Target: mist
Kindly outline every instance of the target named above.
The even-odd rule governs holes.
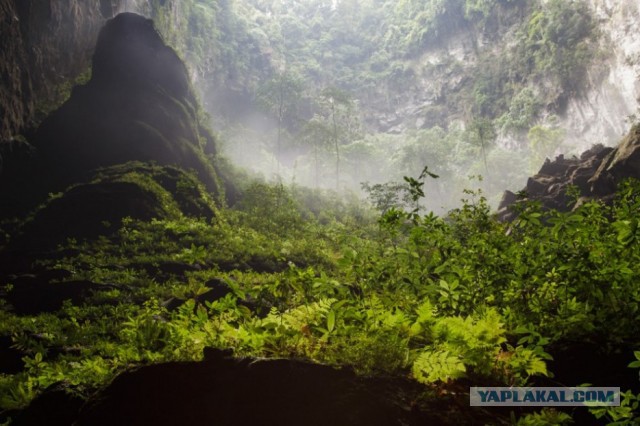
[[[594,53],[606,44],[592,28],[596,13],[582,3],[571,5],[553,2],[539,10],[547,16],[549,28],[568,17],[575,20],[575,46],[561,46],[571,64],[561,65],[526,39],[528,23],[521,5],[503,5],[471,14],[462,7],[434,13],[429,22],[433,30],[415,38],[417,11],[430,11],[431,2],[410,9],[385,1],[283,2],[268,5],[256,0],[242,0],[213,8],[206,2],[197,5],[180,40],[173,27],[160,28],[184,58],[219,139],[219,151],[237,165],[266,181],[367,196],[362,186],[402,181],[404,176],[417,177],[426,165],[439,178],[426,180],[425,210],[443,213],[459,205],[467,190],[480,190],[494,209],[505,190],[522,190],[528,177],[536,173],[544,162],[559,155],[576,156],[594,144],[615,145],[630,126],[638,103],[621,94],[628,88],[616,83],[613,73],[606,75],[600,69],[620,63],[614,55],[603,60]],[[323,91],[336,89],[349,100],[349,108],[339,112],[342,129],[333,128],[335,121],[323,98]],[[120,8],[148,15],[153,10],[147,1],[127,1]],[[522,55],[541,54],[541,65],[525,66],[518,64]],[[274,82],[285,80],[288,95],[273,89]],[[224,53],[223,42],[232,44],[235,50]],[[309,136],[312,127],[323,135]],[[505,42],[504,35],[510,33],[514,41]],[[628,75],[629,68],[615,71]]]

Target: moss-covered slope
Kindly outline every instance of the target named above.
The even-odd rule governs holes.
[[[101,170],[97,174],[91,181],[73,186],[63,193],[53,197],[37,211],[33,215],[24,225],[22,234],[18,238],[14,246],[24,249],[35,249],[52,248],[70,238],[91,238],[112,233],[119,229],[123,218],[129,218],[142,220],[161,219],[178,219],[183,216],[198,217],[210,219],[216,215],[216,208],[212,199],[195,176],[176,167],[166,166],[157,166],[136,162],[131,162]]]

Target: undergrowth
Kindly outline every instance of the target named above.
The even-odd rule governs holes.
[[[640,230],[636,213],[640,207],[640,184],[630,181],[621,186],[615,204],[608,206],[592,200],[569,212],[543,211],[536,203],[519,206],[519,217],[512,223],[497,222],[481,193],[469,191],[461,207],[442,217],[397,207],[386,209],[376,221],[358,213],[358,220],[345,213],[350,207],[336,204],[337,215],[325,210],[321,219],[289,189],[278,186],[246,192],[238,208],[224,210],[213,220],[186,218],[146,221],[125,220],[117,234],[91,241],[68,241],[53,258],[39,260],[39,267],[69,271],[69,281],[82,279],[109,285],[77,306],[67,303],[59,311],[30,316],[15,315],[8,303],[0,304],[0,335],[11,336],[13,348],[25,355],[23,372],[0,375],[0,406],[4,409],[20,409],[52,384],[62,382],[71,391],[86,397],[130,366],[173,360],[201,360],[205,347],[232,348],[238,356],[295,357],[335,365],[349,365],[363,375],[408,375],[432,389],[446,389],[460,379],[491,385],[527,385],[536,376],[551,376],[548,348],[562,342],[595,342],[604,348],[637,347],[640,295],[636,277],[640,275]],[[637,395],[626,393],[622,408],[594,409],[596,415],[616,422],[632,422],[637,408]],[[567,422],[566,414],[544,411],[521,419],[521,424],[536,424],[541,418]],[[229,290],[214,300],[205,298],[213,282]],[[420,180],[408,179],[416,200],[423,196]],[[6,295],[12,291],[12,281],[0,282]]]

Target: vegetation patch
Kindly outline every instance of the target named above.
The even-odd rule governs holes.
[[[96,287],[77,304],[67,303],[55,312],[18,316],[8,301],[2,305],[0,334],[11,337],[11,346],[25,357],[22,372],[0,375],[4,409],[20,408],[51,385],[62,381],[71,392],[86,396],[110,381],[116,374],[134,365],[177,360],[201,360],[206,347],[232,349],[237,356],[302,358],[336,366],[349,365],[363,375],[409,375],[430,390],[447,393],[461,383],[520,385],[544,382],[544,377],[567,377],[566,371],[553,371],[551,359],[564,356],[560,349],[577,341],[594,343],[601,354],[626,353],[632,362],[640,299],[635,282],[639,255],[634,214],[640,205],[640,185],[628,182],[611,207],[592,201],[568,213],[541,210],[534,204],[522,206],[516,221],[507,225],[494,219],[482,195],[470,191],[464,205],[443,217],[422,214],[410,204],[387,207],[379,220],[341,220],[338,205],[333,220],[319,219],[292,190],[278,186],[246,191],[236,210],[226,210],[213,222],[171,213],[151,221],[127,219],[111,238],[68,243],[54,255],[36,262],[47,271],[66,271],[61,280],[111,284],[101,289]],[[7,301],[21,279],[9,271],[1,277]],[[634,412],[614,409],[594,411],[610,418],[632,418]],[[422,197],[420,179],[406,178],[412,200]],[[577,372],[595,386],[605,380],[593,370]],[[214,298],[202,296],[221,285],[227,289]],[[130,165],[128,179],[133,180],[142,165]],[[580,365],[587,365],[592,353],[580,353]],[[637,376],[630,370],[626,384]],[[546,410],[534,416],[554,416]],[[571,387],[580,383],[562,382]]]

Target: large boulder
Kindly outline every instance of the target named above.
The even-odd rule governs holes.
[[[34,143],[54,174],[70,183],[93,169],[134,160],[155,161],[161,164],[172,164],[196,170],[200,178],[211,191],[219,190],[215,172],[205,156],[205,147],[215,154],[215,148],[200,124],[198,103],[192,90],[187,69],[175,52],[165,44],[150,20],[136,14],[124,13],[109,21],[100,33],[93,58],[92,77],[87,85],[75,88],[70,99],[44,122],[39,129]]]
[[[109,234],[119,229],[123,218],[127,217],[140,220],[161,219],[174,219],[182,216],[199,217],[210,219],[216,215],[216,208],[213,201],[197,178],[192,174],[176,167],[151,165],[137,162],[131,162],[100,170],[92,179],[87,182],[74,185],[64,192],[53,197],[32,215],[23,227],[21,235],[11,244],[14,249],[33,250],[53,248],[67,238],[85,239]]]
[[[126,13],[109,20],[100,33],[93,58],[92,77],[86,85],[75,87],[69,99],[43,122],[32,141],[37,151],[36,160],[24,170],[24,176],[3,176],[5,205],[21,205],[26,198],[25,194],[32,194],[30,208],[50,192],[59,192],[72,183],[86,180],[96,168],[110,166],[134,160],[156,162],[162,165],[175,165],[185,169],[193,169],[209,191],[220,196],[222,192],[213,163],[216,152],[214,139],[201,120],[202,112],[191,86],[187,69],[175,52],[165,44],[150,20],[136,14]]]
[[[517,216],[512,208],[513,204],[523,201],[539,201],[544,208],[562,211],[570,211],[576,207],[576,198],[568,196],[568,189],[572,186],[578,189],[577,199],[581,202],[592,199],[597,199],[609,204],[614,199],[616,191],[620,182],[627,178],[633,178],[640,179],[640,125],[635,125],[616,149],[597,145],[581,154],[580,158],[566,158],[562,155],[557,157],[554,161],[547,160],[537,174],[529,178],[520,198],[508,191],[504,195],[498,210],[498,217],[504,220],[512,220]]]

